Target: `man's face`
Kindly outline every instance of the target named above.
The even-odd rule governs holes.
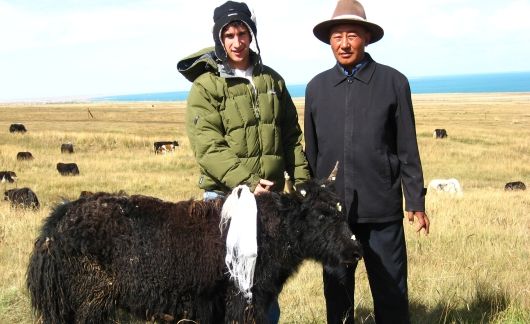
[[[369,41],[370,34],[361,26],[350,24],[342,24],[333,27],[330,31],[330,44],[336,60],[343,66],[347,68],[352,68],[364,58],[365,48]]]
[[[251,38],[250,34],[247,28],[242,24],[237,25],[230,25],[223,31],[222,35],[222,39],[223,45],[227,54],[228,61],[231,67],[244,70],[248,68],[249,64],[249,54]]]

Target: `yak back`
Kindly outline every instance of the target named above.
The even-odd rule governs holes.
[[[179,273],[179,269],[208,268],[204,273],[209,275],[213,278],[198,278],[198,282],[189,282],[190,286],[211,281],[223,271],[225,250],[224,245],[225,235],[222,236],[219,230],[220,211],[221,205],[220,201],[209,202],[190,200],[173,203],[142,195],[131,196],[99,192],[87,197],[58,205],[46,220],[39,239],[44,240],[48,238],[68,254],[74,256],[82,256],[95,261],[104,270],[110,273],[119,273],[134,276],[139,274],[150,273],[155,281],[165,277],[170,279],[172,274],[163,272]],[[172,253],[179,257],[169,257]]]

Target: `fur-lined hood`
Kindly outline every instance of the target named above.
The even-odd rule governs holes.
[[[217,58],[214,47],[207,47],[184,58],[178,62],[177,69],[185,78],[191,82],[194,82],[196,78],[206,72],[213,72],[222,77],[228,78],[235,76],[232,70],[228,65],[224,65],[221,60]],[[250,59],[254,67],[254,71],[258,73],[262,71],[262,65],[258,54],[251,50],[250,51]]]

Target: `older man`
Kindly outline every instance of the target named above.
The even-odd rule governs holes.
[[[314,35],[323,42],[330,45],[337,62],[334,67],[317,75],[311,80],[306,89],[305,130],[306,153],[313,175],[319,178],[329,173],[338,160],[340,166],[336,184],[337,190],[344,202],[346,212],[351,228],[363,245],[364,251],[364,261],[374,302],[374,312],[377,323],[408,323],[407,257],[403,227],[403,193],[405,197],[405,209],[410,222],[419,221],[418,231],[429,232],[429,220],[425,212],[425,193],[421,164],[418,150],[410,90],[407,78],[395,69],[375,62],[365,50],[366,46],[380,40],[385,33],[379,25],[367,21],[363,6],[356,0],[339,0],[331,19],[314,26]],[[324,269],[323,279],[328,323],[353,323],[355,265],[338,269]]]

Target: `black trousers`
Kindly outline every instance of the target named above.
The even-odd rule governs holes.
[[[375,320],[377,324],[392,323],[409,323],[407,279],[407,259],[403,225],[403,220],[393,222],[383,223],[355,224],[353,232],[362,245],[364,254],[363,258],[367,272],[374,305]],[[354,323],[354,296],[355,274],[356,265],[347,267],[343,266],[333,269],[325,267],[323,272],[324,292],[326,303],[328,324]]]

